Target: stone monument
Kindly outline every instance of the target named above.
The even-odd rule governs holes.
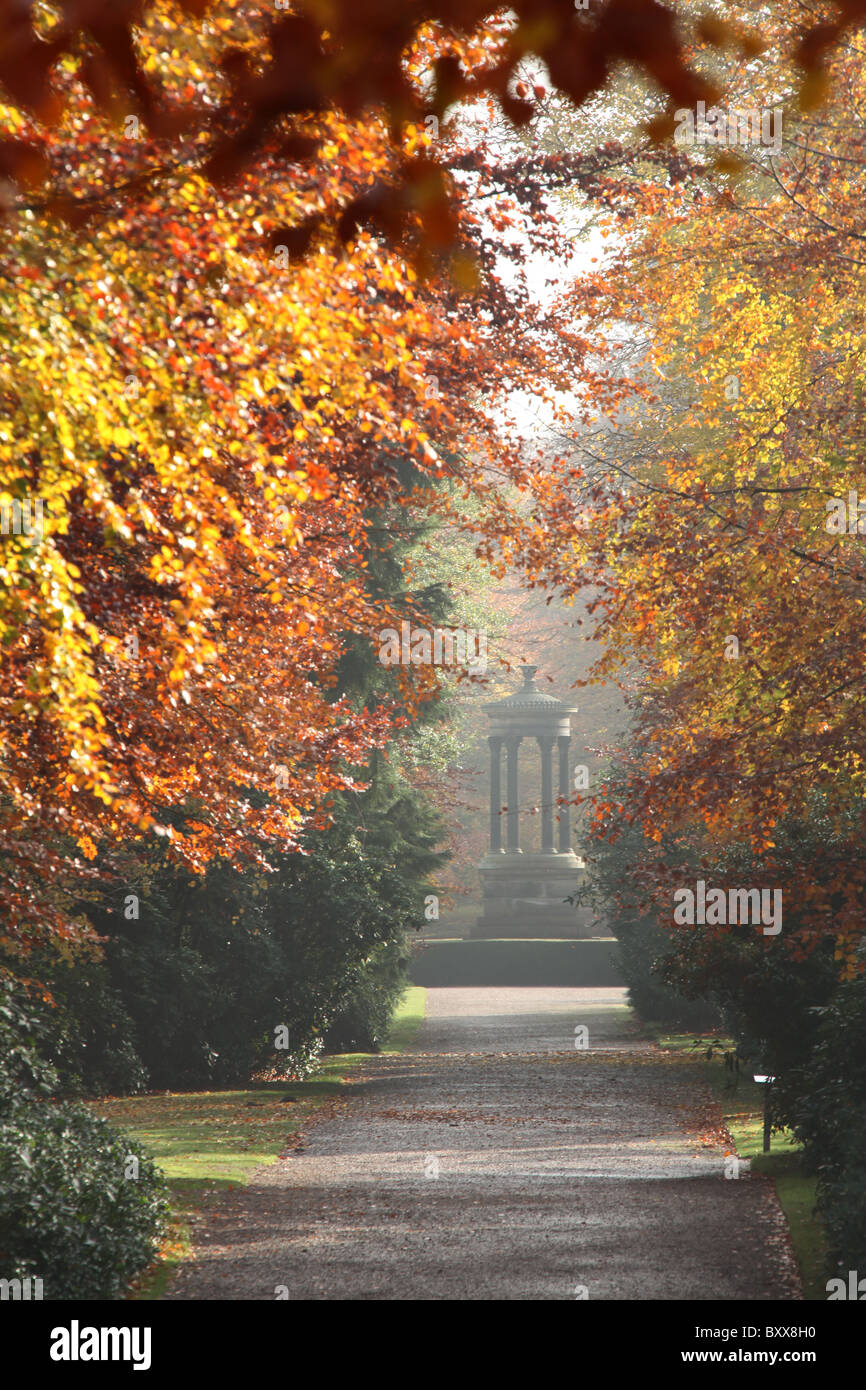
[[[505,698],[483,706],[490,719],[490,846],[479,865],[484,907],[472,935],[477,937],[508,936],[584,937],[592,934],[587,909],[580,910],[563,900],[575,892],[585,878],[585,866],[571,848],[569,799],[571,795],[570,752],[570,716],[578,712],[535,688],[536,667],[523,666],[523,687]],[[541,853],[523,853],[520,841],[518,752],[522,739],[536,739],[541,757]],[[501,766],[503,746],[506,754],[506,792],[503,806]],[[558,793],[554,798],[554,747],[558,763]]]

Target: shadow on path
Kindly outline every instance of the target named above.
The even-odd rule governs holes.
[[[409,1052],[373,1058],[353,1079],[352,1094],[308,1131],[303,1149],[258,1173],[250,1186],[231,1194],[195,1233],[195,1260],[181,1269],[170,1299],[273,1299],[282,1285],[292,1299],[413,1300],[420,1299],[563,1300],[585,1285],[590,1299],[677,1300],[796,1299],[802,1296],[784,1221],[770,1182],[757,1176],[725,1177],[727,1138],[716,1106],[688,1063],[639,1040],[621,990],[612,988],[458,988],[430,989],[427,1018]],[[575,1049],[575,1027],[588,1029],[587,1050]]]

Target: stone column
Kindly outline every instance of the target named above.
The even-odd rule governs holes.
[[[559,795],[560,799],[559,814],[559,853],[567,853],[571,849],[570,836],[570,807],[568,803],[571,793],[569,772],[570,752],[570,735],[558,736],[559,756]]]
[[[488,739],[491,759],[490,770],[490,853],[503,853],[502,842],[502,818],[501,757],[502,737],[491,735]]]
[[[519,832],[518,752],[521,741],[521,735],[512,736],[505,738],[507,757],[507,845],[508,853],[520,853]]]
[[[552,760],[554,739],[553,735],[538,735],[537,740],[541,754],[542,781],[541,786],[542,818],[542,840],[541,847],[542,853],[555,853],[554,843],[553,800],[553,764]]]

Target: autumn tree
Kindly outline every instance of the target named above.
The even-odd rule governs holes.
[[[76,216],[78,196],[90,205],[111,198],[111,189],[148,186],[166,171],[165,151],[153,152],[133,174],[116,168],[107,190],[99,167],[83,165],[73,206],[65,177],[56,180],[46,129],[59,118],[69,97],[56,82],[58,69],[77,73],[101,109],[142,124],[176,150],[201,143],[210,175],[221,181],[267,152],[273,130],[286,122],[281,158],[290,169],[315,159],[321,137],[307,125],[328,111],[352,122],[372,108],[383,114],[400,161],[390,181],[371,177],[337,215],[343,235],[367,216],[394,230],[408,226],[420,197],[429,212],[424,237],[431,246],[448,239],[454,229],[443,182],[428,158],[404,149],[404,128],[442,117],[456,101],[490,97],[515,126],[530,122],[546,92],[525,79],[527,67],[543,65],[554,91],[577,107],[602,91],[624,64],[632,64],[652,82],[669,110],[715,99],[721,90],[695,56],[694,41],[716,55],[728,51],[747,61],[763,50],[764,36],[731,10],[652,0],[609,0],[605,5],[577,9],[570,0],[518,0],[505,11],[482,0],[443,0],[430,4],[370,4],[347,0],[327,6],[288,2],[263,22],[256,7],[241,3],[186,3],[183,43],[196,65],[192,72],[179,61],[171,73],[153,59],[149,39],[166,51],[177,42],[174,14],[162,0],[145,0],[119,9],[107,0],[96,0],[83,13],[70,3],[4,7],[0,20],[3,56],[0,79],[11,100],[9,134],[3,149],[4,172],[15,186],[45,185],[59,212]],[[864,0],[842,0],[815,6],[797,5],[786,36],[786,50],[799,71],[806,100],[822,89],[829,55],[864,20]],[[790,5],[766,7],[771,20],[790,15]]]
[[[598,586],[599,633],[608,648],[595,675],[626,674],[644,698],[642,760],[627,797],[601,798],[598,811],[611,824],[634,816],[656,841],[677,827],[697,844],[721,839],[749,843],[769,883],[783,873],[785,893],[810,909],[789,939],[799,951],[830,935],[844,971],[855,969],[864,885],[855,866],[863,825],[850,811],[862,804],[863,620],[857,503],[860,449],[861,261],[857,247],[863,163],[859,130],[849,115],[862,98],[859,55],[852,51],[834,64],[834,95],[820,113],[788,125],[782,151],[750,149],[743,169],[720,167],[699,149],[663,207],[650,201],[608,266],[577,284],[572,301],[592,314],[598,355],[611,364],[612,392],[590,404],[609,414],[614,394],[613,426],[599,443],[578,431],[563,458],[562,482],[571,484],[578,524],[550,505],[548,530],[559,526],[562,543],[550,568],[566,587]],[[802,862],[775,860],[775,830],[783,818],[806,819],[816,793],[826,798],[831,820],[846,831]],[[659,882],[659,902],[670,904],[672,862]],[[576,563],[570,584],[561,558],[567,543]]]
[[[273,131],[254,164],[219,191],[205,175],[195,142],[177,159],[168,134],[152,135],[131,116],[121,140],[72,57],[58,58],[52,77],[58,120],[42,137],[55,193],[18,206],[7,221],[1,270],[6,296],[0,374],[5,413],[0,440],[0,499],[12,524],[4,527],[0,598],[4,659],[0,681],[4,745],[0,823],[5,936],[26,946],[49,930],[74,937],[73,899],[86,875],[111,871],[111,850],[156,834],[169,841],[176,862],[198,872],[215,858],[263,860],[269,847],[292,847],[310,825],[326,823],[328,796],[439,687],[431,668],[404,670],[400,700],[358,707],[332,697],[346,639],[371,641],[395,616],[368,584],[371,514],[388,503],[436,516],[465,531],[481,554],[492,556],[533,493],[534,477],[498,407],[508,388],[539,392],[572,374],[583,349],[534,307],[521,269],[523,244],[503,241],[502,231],[545,218],[538,198],[524,205],[499,190],[492,215],[476,210],[485,189],[454,179],[455,212],[437,255],[423,254],[424,198],[393,245],[382,227],[358,217],[345,237],[330,230],[330,215],[379,178],[396,179],[405,159],[426,160],[435,136],[423,126],[407,127],[398,152],[382,115],[319,114],[309,130],[317,155],[291,183],[282,168],[287,129]],[[215,58],[228,31],[252,53],[270,21],[229,3],[210,27],[156,12],[136,37],[143,66],[175,94],[190,91],[216,112],[225,89]],[[166,810],[185,806],[182,834]],[[410,489],[394,461],[414,464]],[[11,102],[3,117],[24,130]]]

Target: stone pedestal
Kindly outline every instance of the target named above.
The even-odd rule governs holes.
[[[483,907],[472,934],[476,937],[508,936],[527,937],[585,937],[593,935],[593,914],[587,909],[578,909],[563,900],[575,892],[585,878],[584,864],[572,851],[562,854],[522,854],[517,862],[506,856],[485,855],[479,865],[483,896]]]

